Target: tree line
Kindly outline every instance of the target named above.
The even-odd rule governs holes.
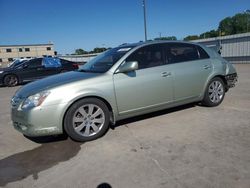
[[[244,11],[246,12],[235,14],[235,15],[231,17],[227,17],[220,21],[217,29],[208,31],[200,34],[201,35],[190,35],[184,38],[184,40],[192,40],[209,38],[221,36],[231,35],[236,34],[245,33],[250,31],[250,10]]]
[[[200,34],[201,35],[190,35],[186,36],[183,40],[185,41],[201,39],[216,37],[221,36],[237,34],[242,33],[250,32],[250,10],[246,10],[246,11],[242,13],[238,13],[231,17],[227,17],[220,21],[217,29],[210,30]],[[82,49],[76,49],[74,54],[72,55],[79,55],[95,53],[100,53],[105,51],[111,48],[109,48],[101,47],[103,48],[96,47],[98,48],[95,48],[91,51],[86,51]],[[153,39],[154,40],[177,40],[177,36],[166,36],[162,37],[158,37]]]
[[[102,48],[99,47],[98,47],[94,48],[94,49],[90,51],[86,51],[80,48],[75,50],[76,51],[72,54],[70,55],[82,55],[87,54],[100,53],[105,51],[111,48],[100,47]]]

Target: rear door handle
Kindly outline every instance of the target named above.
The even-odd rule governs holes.
[[[211,65],[204,65],[203,68],[206,69],[210,69],[211,67]]]
[[[171,72],[162,72],[161,75],[163,77],[167,77],[171,76]]]

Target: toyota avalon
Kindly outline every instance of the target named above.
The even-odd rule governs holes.
[[[188,42],[165,41],[163,42],[151,42],[122,45],[104,52],[81,67],[78,70],[53,76],[33,82],[24,86],[16,92],[11,101],[12,117],[13,124],[16,129],[25,135],[33,137],[40,136],[61,134],[66,133],[73,139],[77,141],[89,141],[101,137],[108,130],[110,125],[120,120],[131,117],[181,105],[196,102],[200,102],[206,106],[211,107],[219,105],[223,100],[227,91],[234,86],[237,80],[237,74],[234,67],[216,52],[202,45]]]

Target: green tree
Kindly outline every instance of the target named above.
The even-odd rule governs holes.
[[[243,13],[244,14],[240,13],[240,14],[236,14],[236,15],[232,17],[233,22],[234,32],[233,34],[242,33],[247,32],[247,24],[250,24],[246,22],[249,22],[248,15],[249,14]]]
[[[219,32],[216,30],[210,30],[210,31],[200,34],[199,38],[202,38],[200,39],[205,38],[210,38],[219,36]]]
[[[84,50],[79,48],[80,49],[76,49],[74,54],[77,55],[89,54],[88,53],[88,52]]]
[[[250,10],[248,10],[243,13],[238,13],[231,17],[227,17],[220,21],[219,24],[218,28],[215,30],[211,30],[203,33],[198,36],[199,35],[191,35],[184,38],[184,40],[193,40],[207,38],[215,37],[219,36],[236,34],[248,32],[250,32]]]
[[[230,35],[234,33],[233,20],[231,17],[226,17],[226,18],[220,21],[218,29],[219,31],[223,31],[225,34],[226,35]]]
[[[97,47],[95,48],[91,51],[88,53],[99,53],[103,52],[107,50],[108,49],[103,47],[101,48]]]
[[[194,40],[199,39],[199,36],[197,35],[190,35],[186,37],[185,36],[184,41]]]
[[[176,36],[169,36],[165,37],[160,37],[153,39],[156,40],[177,40]]]
[[[247,12],[237,14],[232,17],[228,17],[222,20],[219,24],[218,30],[225,33],[225,35],[229,35],[241,33],[249,32],[249,28],[247,28],[250,24],[250,15],[249,11],[245,11]]]

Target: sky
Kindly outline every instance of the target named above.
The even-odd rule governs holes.
[[[61,54],[69,54],[73,53],[75,49],[80,48],[89,51],[96,47],[114,47],[121,44],[138,42],[144,40],[144,29],[142,0],[0,0],[0,45],[23,44],[54,43],[56,51]],[[189,35],[199,34],[213,29],[217,29],[219,21],[228,16],[232,16],[237,13],[250,9],[250,0],[211,0],[207,1],[195,0],[146,0],[147,25],[148,39],[152,39],[160,36],[175,36],[180,40]]]

